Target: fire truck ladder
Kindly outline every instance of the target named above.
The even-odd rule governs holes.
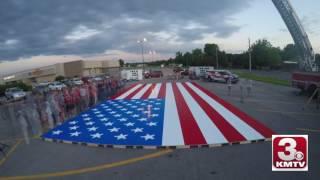
[[[278,10],[288,29],[295,43],[299,50],[301,58],[299,65],[302,70],[309,71],[317,71],[319,70],[315,63],[315,57],[312,46],[306,33],[298,17],[289,0],[272,0],[275,6]]]

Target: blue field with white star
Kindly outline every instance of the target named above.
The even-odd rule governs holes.
[[[160,146],[162,142],[162,137],[164,113],[164,99],[145,99],[147,100],[136,99],[126,100],[122,99],[120,100],[108,100],[88,110],[56,127],[43,135],[42,137],[46,139],[59,140],[74,142],[99,144],[106,145],[113,145]]]

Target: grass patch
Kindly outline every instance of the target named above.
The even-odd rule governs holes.
[[[252,73],[244,72],[237,72],[238,75],[242,78],[250,79],[252,80],[268,83],[278,85],[287,86],[291,86],[291,82],[287,80],[284,80],[272,77],[264,76],[260,76]]]

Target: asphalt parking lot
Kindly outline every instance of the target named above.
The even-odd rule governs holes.
[[[45,142],[39,139],[34,138],[29,146],[20,141],[11,143],[11,150],[6,159],[2,158],[0,162],[0,179],[32,179],[37,178],[44,179],[48,178],[59,179],[152,179],[156,180],[165,179],[266,179],[288,179],[292,180],[299,179],[319,179],[320,175],[319,169],[320,165],[320,110],[316,109],[314,104],[310,104],[306,109],[302,109],[308,98],[296,95],[297,91],[289,87],[277,86],[263,83],[255,82],[250,96],[245,98],[244,103],[240,103],[240,97],[239,84],[233,85],[231,96],[227,96],[227,89],[226,84],[196,81],[201,85],[255,118],[279,134],[309,134],[309,172],[271,172],[271,142],[263,142],[252,144],[237,145],[213,148],[184,149],[172,150],[152,150],[99,148],[76,145]],[[158,82],[164,79],[153,79],[146,82]]]

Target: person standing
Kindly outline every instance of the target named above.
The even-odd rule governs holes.
[[[247,90],[247,95],[250,96],[251,95],[252,87],[252,80],[248,80],[247,78],[246,82],[247,88],[246,86]]]
[[[19,110],[17,116],[18,121],[19,121],[22,133],[23,136],[26,143],[27,144],[29,144],[30,143],[28,131],[28,124],[26,119],[22,110]]]
[[[228,92],[228,96],[232,95],[231,94],[232,84],[232,79],[230,75],[227,80]]]

